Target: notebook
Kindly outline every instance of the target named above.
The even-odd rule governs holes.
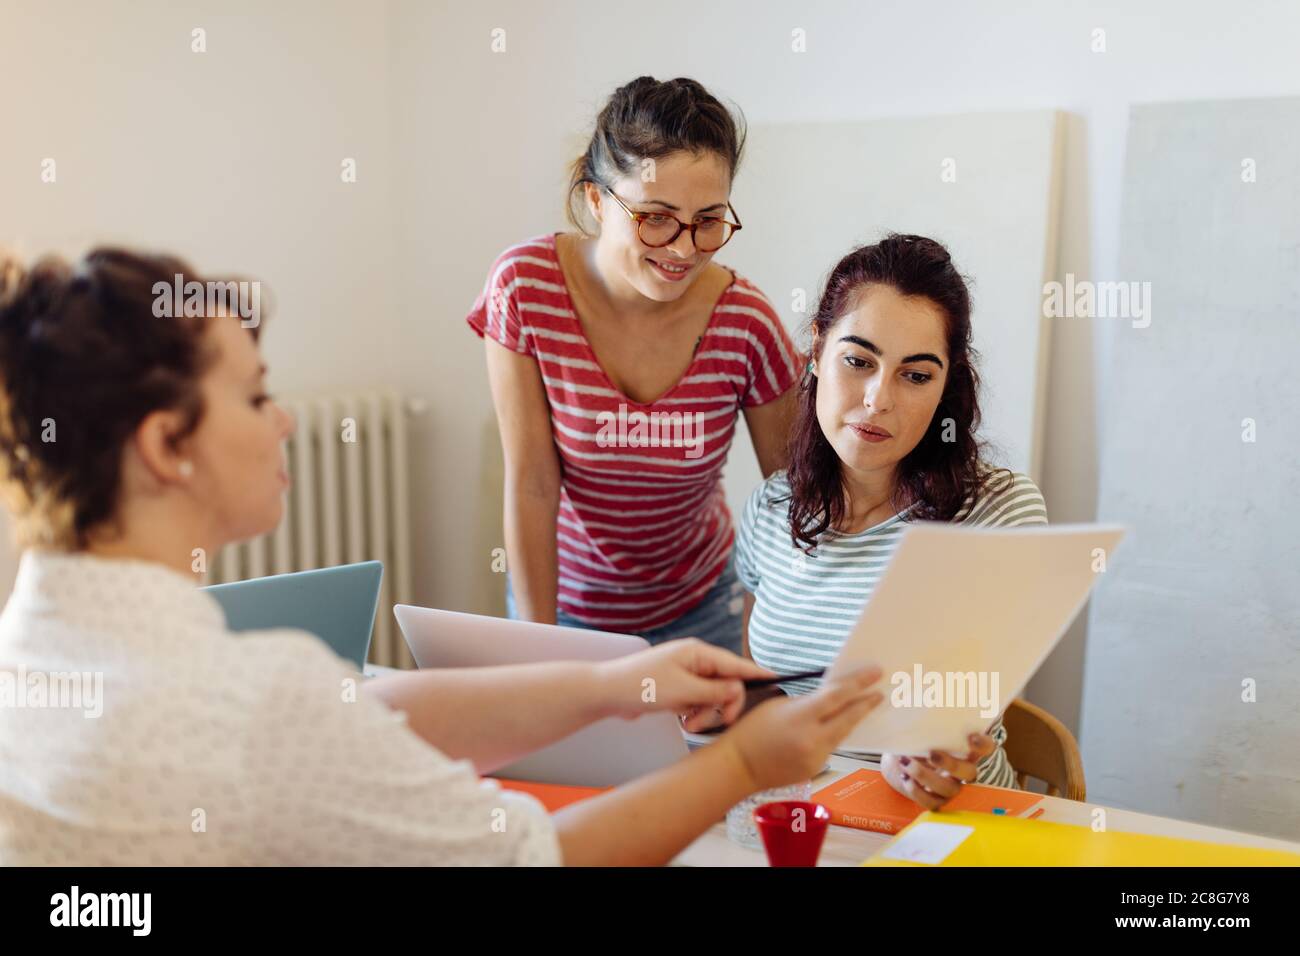
[[[548,811],[552,813],[571,804],[608,791],[612,787],[590,787],[553,784],[500,778],[496,780],[503,789],[530,794],[539,800]]]
[[[922,807],[893,788],[878,770],[860,769],[812,794],[812,801],[827,806],[834,824],[890,834],[897,833],[925,811]],[[944,807],[945,811],[999,812],[1013,816],[1022,816],[1042,801],[1039,795],[1017,790],[968,784]]]

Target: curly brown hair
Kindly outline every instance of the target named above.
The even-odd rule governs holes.
[[[951,521],[960,511],[968,495],[983,495],[1002,471],[1004,483],[1014,477],[1008,470],[986,468],[981,462],[986,445],[975,437],[980,422],[978,354],[971,343],[971,303],[967,285],[943,244],[925,237],[892,233],[876,244],[859,247],[842,258],[832,270],[811,323],[816,361],[830,328],[853,307],[863,286],[874,283],[886,284],[906,296],[923,296],[937,305],[945,317],[949,370],[943,393],[928,429],[916,447],[898,464],[894,503],[897,512],[915,503],[906,520]],[[790,443],[788,521],[793,545],[811,555],[820,537],[843,522],[847,508],[840,459],[820,427],[816,411],[817,377],[807,373],[801,383],[797,417]],[[945,428],[952,434],[945,440]]]
[[[0,264],[0,491],[17,517],[19,545],[84,549],[91,531],[114,519],[120,491],[122,453],[131,435],[149,413],[163,409],[182,411],[183,425],[171,439],[177,443],[196,430],[203,413],[199,379],[215,357],[204,343],[205,316],[155,316],[156,285],[206,280],[178,257],[135,253],[117,248],[96,248],[73,265],[54,255],[41,258],[28,272],[12,260]]]

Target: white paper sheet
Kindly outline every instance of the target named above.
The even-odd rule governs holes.
[[[1091,587],[1107,570],[1124,529],[1113,525],[1066,525],[1000,529],[925,522],[910,526],[904,533],[885,572],[828,674],[827,679],[866,663],[879,663],[885,673],[879,685],[886,698],[851,733],[840,749],[922,755],[933,749],[967,752],[967,734],[986,730],[1020,692],[1060,639],[1085,602]]]
[[[975,831],[973,827],[965,825],[922,822],[915,825],[879,854],[883,858],[894,859],[927,864],[938,865]]]

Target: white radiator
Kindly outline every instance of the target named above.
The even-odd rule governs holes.
[[[210,565],[206,583],[219,583],[369,560],[381,560],[385,567],[369,657],[373,663],[396,667],[413,666],[392,614],[393,603],[411,603],[410,505],[408,479],[407,415],[422,410],[390,391],[378,390],[356,394],[277,400],[297,421],[297,429],[288,443],[287,460],[291,481],[284,518],[274,533],[223,550]]]

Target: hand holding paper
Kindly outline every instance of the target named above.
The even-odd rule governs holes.
[[[1014,528],[973,528],[943,523],[919,523],[905,531],[878,586],[827,674],[828,679],[866,662],[877,662],[884,670],[886,700],[854,729],[840,749],[927,757],[932,750],[966,753],[968,734],[986,732],[1042,664],[1080,610],[1124,533],[1119,526],[1067,525]]]

